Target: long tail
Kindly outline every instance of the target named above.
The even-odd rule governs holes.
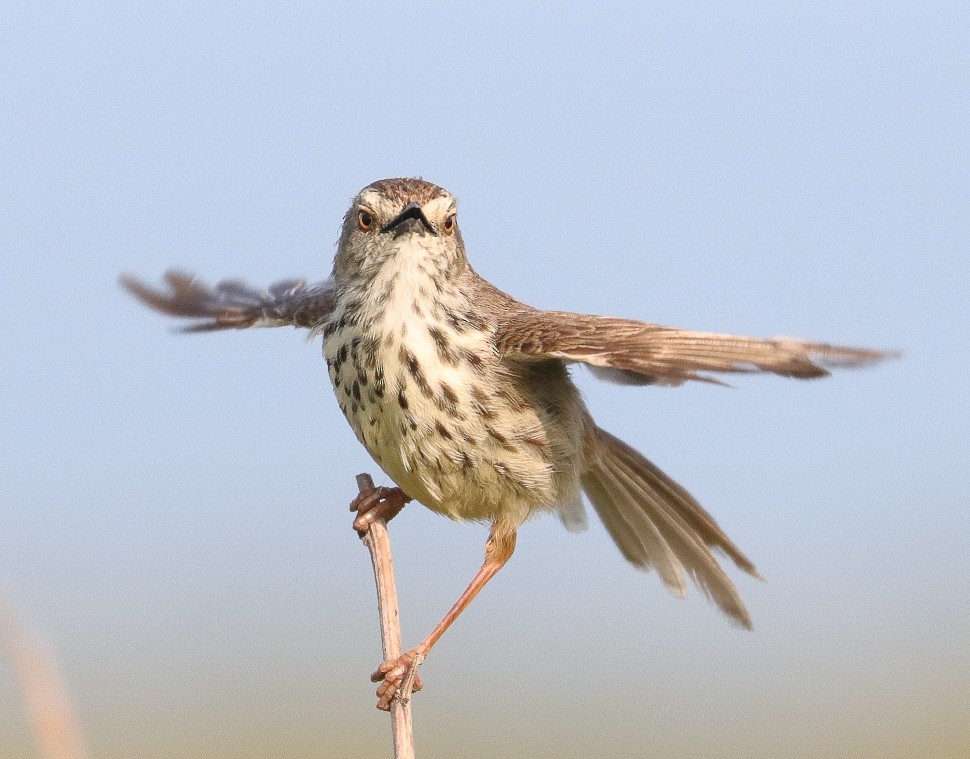
[[[750,629],[751,620],[735,586],[714,557],[711,549],[720,549],[743,571],[760,578],[753,564],[728,538],[713,519],[690,494],[634,449],[598,427],[591,425],[588,468],[582,477],[583,488],[613,539],[626,559],[641,569],[655,568],[666,586],[679,597],[686,595],[685,571],[699,588],[739,625]]]

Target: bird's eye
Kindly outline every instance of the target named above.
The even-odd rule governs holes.
[[[456,226],[456,214],[452,214],[447,217],[443,223],[442,227],[445,233],[450,235],[454,230]]]
[[[374,222],[372,214],[365,210],[361,210],[358,214],[357,221],[359,228],[363,231],[369,231],[373,228]]]

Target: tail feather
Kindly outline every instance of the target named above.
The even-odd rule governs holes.
[[[617,452],[628,468],[646,474],[651,484],[657,488],[660,503],[664,504],[698,536],[704,544],[716,549],[726,555],[743,571],[759,579],[763,579],[754,565],[727,536],[713,518],[696,500],[687,490],[674,481],[655,465],[634,449],[611,435],[600,430],[603,435],[608,435],[617,447]]]
[[[644,569],[655,568],[664,584],[679,597],[686,596],[686,582],[676,554],[657,523],[639,504],[637,494],[625,479],[622,472],[616,472],[607,465],[609,475],[595,482],[602,486],[606,502],[612,505],[612,509],[599,512],[605,523],[609,520],[608,529],[627,560]],[[593,489],[583,480],[588,496],[593,500]]]
[[[714,520],[689,493],[631,447],[599,428],[594,428],[595,441],[589,466],[582,479],[584,490],[625,558],[641,569],[656,568],[665,585],[680,597],[685,594],[685,571],[703,592],[740,626],[751,628],[751,620],[735,586],[714,557],[712,549],[719,549],[749,574],[760,577],[754,566],[723,532]]]

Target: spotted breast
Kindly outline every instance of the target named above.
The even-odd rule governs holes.
[[[475,310],[467,295],[447,280],[446,274],[424,264],[420,251],[400,252],[401,267],[388,262],[371,280],[347,287],[324,330],[324,349],[331,379],[341,408],[357,436],[378,463],[407,493],[435,511],[456,519],[491,520],[523,521],[535,510],[552,507],[561,499],[551,443],[535,403],[521,392],[526,383],[517,374],[533,372],[543,368],[507,366],[499,361],[492,340],[492,330],[473,319]]]

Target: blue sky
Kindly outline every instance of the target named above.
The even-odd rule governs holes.
[[[209,278],[327,277],[342,214],[359,188],[382,176],[419,175],[454,192],[472,265],[500,287],[535,306],[620,315],[697,329],[798,337],[903,350],[905,360],[813,383],[741,377],[732,388],[633,389],[599,384],[580,369],[574,373],[599,424],[632,443],[698,496],[769,581],[737,577],[756,628],[738,632],[695,592],[683,603],[625,564],[599,524],[577,537],[549,518],[525,526],[514,559],[428,659],[414,723],[425,756],[961,756],[969,752],[970,602],[968,566],[970,283],[970,17],[962,3],[627,4],[449,7],[432,4],[171,4],[7,2],[0,12],[0,468],[0,581],[56,650],[96,756],[348,756],[384,752],[389,735],[366,678],[380,659],[371,576],[346,510],[358,471],[379,472],[353,437],[333,400],[319,346],[291,330],[184,337],[126,297],[115,284],[122,270],[154,279],[173,265]],[[451,523],[414,504],[392,525],[406,645],[419,641],[479,566],[485,528]],[[0,661],[0,755],[27,756],[30,746],[12,670]]]

